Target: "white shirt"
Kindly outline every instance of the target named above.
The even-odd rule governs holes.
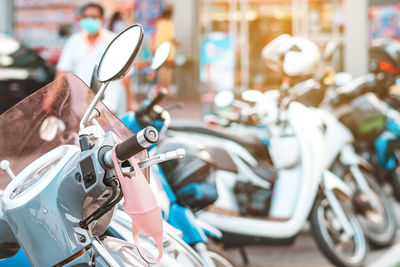
[[[92,47],[90,47],[85,35],[83,32],[74,34],[69,38],[64,47],[57,66],[57,71],[72,72],[88,85],[90,85],[91,77],[95,65],[98,64],[106,48],[116,35],[108,30],[103,29],[101,33],[100,40]],[[126,102],[126,94],[124,86],[120,80],[111,82],[110,83],[105,93],[103,102],[116,116],[120,117],[124,115],[127,109]]]
[[[115,22],[113,26],[113,32],[117,34],[120,33],[127,28],[128,25],[123,21],[122,20],[119,20],[115,21]]]

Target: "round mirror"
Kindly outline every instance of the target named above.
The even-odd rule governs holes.
[[[219,108],[227,107],[228,106],[232,104],[234,100],[234,95],[232,91],[228,90],[224,90],[217,93],[214,98],[214,104]]]
[[[143,38],[143,30],[142,26],[138,24],[134,24],[122,32],[117,36],[114,39],[109,45],[103,55],[98,67],[97,76],[99,82],[103,83],[122,78],[123,76],[127,74],[140,48]]]
[[[254,103],[258,101],[262,96],[262,93],[260,91],[256,90],[245,90],[241,95],[242,99],[248,102],[252,102]]]
[[[156,49],[152,60],[151,67],[152,70],[156,70],[158,69],[165,63],[169,56],[170,52],[170,43],[168,42],[164,42]]]
[[[0,33],[0,44],[1,42],[0,51],[0,55],[10,55],[16,52],[20,49],[20,45],[19,42],[12,38]]]

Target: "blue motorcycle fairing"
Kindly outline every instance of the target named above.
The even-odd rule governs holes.
[[[386,124],[386,131],[379,136],[375,141],[375,147],[378,161],[381,166],[388,170],[393,170],[396,166],[396,158],[392,155],[388,155],[388,143],[391,141],[396,139],[400,137],[400,125],[396,122],[395,118],[388,117]]]
[[[396,161],[394,156],[392,155],[388,155],[388,144],[391,140],[395,140],[397,138],[393,133],[386,131],[383,133],[376,139],[374,143],[377,157],[379,164],[388,170],[393,170],[396,166]]]
[[[31,266],[27,258],[22,249],[20,249],[15,255],[11,257],[6,259],[0,260],[0,267],[12,267],[19,266],[17,267],[27,266],[25,267]]]
[[[208,239],[203,229],[197,226],[196,224],[194,215],[192,211],[185,207],[181,206],[177,203],[177,199],[174,193],[167,180],[165,175],[162,170],[158,165],[151,165],[152,170],[165,191],[170,202],[170,208],[168,214],[167,222],[182,232],[184,241],[189,244],[204,243],[208,242]],[[130,112],[120,119],[134,134],[143,129],[139,124],[134,113]],[[164,125],[163,121],[157,120],[152,122],[152,126],[156,128],[159,132]],[[151,151],[154,147],[154,145],[149,148]]]
[[[176,203],[177,201],[177,199],[174,193],[167,180],[166,179],[165,175],[162,170],[158,165],[153,165],[151,166],[152,170],[156,176],[158,181],[160,182],[168,198],[171,203]]]
[[[386,129],[397,137],[400,137],[400,126],[394,119],[389,117],[388,119],[387,117]]]
[[[199,242],[209,242],[203,230],[197,226],[195,222],[195,218],[191,210],[178,204],[177,203],[177,199],[164,174],[161,168],[157,165],[150,166],[152,167],[155,175],[165,191],[170,202],[170,208],[168,214],[168,218],[165,218],[170,224],[181,231],[183,235],[183,239],[186,243],[191,244],[195,244]]]
[[[171,203],[169,215],[166,221],[176,228],[182,231],[183,235],[182,239],[188,244],[190,245],[198,243],[207,243],[208,239],[204,232],[202,228],[200,228],[196,225],[195,218],[192,212],[187,207],[183,207],[176,203]]]
[[[136,119],[135,113],[131,111],[129,112],[121,118],[120,119],[124,125],[128,127],[130,131],[131,131],[136,134],[137,133],[141,130],[142,130],[142,128],[139,124]]]
[[[268,148],[270,145],[270,139],[268,138],[264,138],[260,139],[262,144],[266,147]]]
[[[218,193],[215,185],[205,182],[201,183],[191,183],[185,186],[178,190],[177,189],[177,194],[180,200],[184,203],[188,204],[189,207],[195,207],[199,209],[203,209],[216,201],[218,197]]]
[[[164,122],[160,120],[156,120],[152,122],[151,125],[152,126],[157,129],[158,132],[159,130],[159,133],[162,129],[164,125]]]

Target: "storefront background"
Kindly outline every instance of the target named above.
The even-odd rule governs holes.
[[[184,65],[176,67],[174,80],[180,92],[190,93],[194,91],[214,90],[219,85],[210,83],[209,79],[201,79],[202,65],[201,59],[207,57],[200,46],[214,34],[224,34],[230,38],[229,52],[232,57],[233,68],[225,68],[223,75],[233,78],[229,83],[234,91],[249,88],[264,90],[278,86],[282,75],[268,71],[261,59],[261,49],[270,41],[281,34],[285,33],[307,37],[314,41],[322,48],[326,42],[332,38],[340,38],[349,49],[343,49],[335,59],[337,71],[356,69],[355,74],[364,72],[367,68],[354,64],[350,65],[345,62],[367,62],[367,49],[358,52],[361,59],[353,58],[358,53],[353,53],[360,44],[369,43],[377,38],[385,37],[399,39],[400,33],[400,3],[391,0],[379,1],[371,0],[369,5],[363,0],[312,0],[306,1],[296,0],[168,0],[105,0],[100,1],[106,8],[106,24],[114,11],[121,10],[127,23],[137,22],[142,24],[146,31],[146,38],[139,61],[139,71],[145,70],[152,53],[152,38],[155,23],[166,3],[172,3],[175,8],[174,22],[176,30],[177,52],[184,59]],[[28,46],[40,52],[47,59],[56,63],[63,45],[70,34],[77,31],[77,9],[83,4],[90,1],[66,0],[1,0],[0,31],[14,35]],[[346,3],[352,3],[351,12],[359,14],[353,10],[366,10],[359,21],[354,22],[346,9]],[[360,32],[355,26],[365,29],[366,35],[365,41],[363,35],[355,36],[352,32]],[[357,8],[358,3],[362,3],[366,8]],[[224,56],[215,55],[223,61]],[[346,30],[351,33],[346,35]]]

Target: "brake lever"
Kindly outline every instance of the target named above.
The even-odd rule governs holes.
[[[179,102],[181,103],[174,104],[169,106],[164,109],[164,111],[168,111],[176,109],[182,109],[184,105],[182,104],[184,103]]]
[[[171,151],[148,158],[140,162],[138,162],[138,165],[140,169],[144,169],[151,166],[155,164],[158,164],[169,160],[182,158],[185,157],[186,153],[184,149],[180,148],[175,150]],[[130,167],[125,167],[121,168],[122,173],[125,175],[130,176],[132,175],[134,171],[133,167],[129,166]]]
[[[152,165],[161,163],[169,160],[183,158],[186,154],[185,150],[182,148],[180,148],[178,149],[154,156],[144,160],[138,163],[139,167],[142,169],[149,167]]]

